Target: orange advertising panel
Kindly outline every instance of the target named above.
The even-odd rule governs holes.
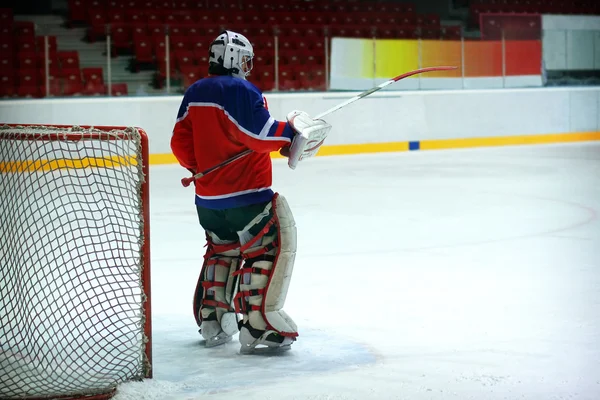
[[[374,41],[370,39],[347,39],[339,38],[335,43],[338,56],[334,58],[334,73],[344,77],[367,78],[387,78],[396,74],[400,70],[408,71],[423,67],[447,65],[460,67],[455,70],[428,73],[427,78],[455,78],[503,77],[503,70],[506,76],[514,76],[541,75],[542,45],[540,40],[466,40],[462,41],[440,40],[415,40],[379,39]]]
[[[542,51],[541,42],[538,40],[522,40],[518,41],[505,41],[506,74],[510,76],[513,75],[540,75],[542,70],[541,68],[542,62]]]

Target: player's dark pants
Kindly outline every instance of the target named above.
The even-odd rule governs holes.
[[[201,225],[205,230],[215,233],[221,240],[234,241],[239,240],[237,232],[243,230],[257,215],[261,213],[269,202],[265,202],[247,206],[222,210],[217,210],[196,206],[199,219]],[[249,229],[249,233],[254,237],[268,223],[272,216],[272,209],[267,217],[263,218],[263,220]]]

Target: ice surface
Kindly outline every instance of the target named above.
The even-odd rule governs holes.
[[[286,197],[296,218],[299,240],[294,275],[284,309],[297,321],[300,336],[290,352],[277,356],[241,356],[236,340],[218,348],[204,349],[192,313],[192,298],[204,251],[204,236],[196,218],[192,188],[182,188],[180,180],[188,171],[176,166],[151,167],[152,288],[154,328],[154,379],[121,385],[115,399],[286,399],[461,399],[491,400],[502,399],[600,399],[600,144],[576,144],[314,158],[303,163],[294,171],[288,169],[284,160],[274,160],[274,189]]]

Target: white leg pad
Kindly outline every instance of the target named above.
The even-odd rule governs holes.
[[[207,336],[212,337],[221,329],[229,336],[237,332],[237,324],[230,323],[230,315],[237,321],[232,305],[232,300],[235,294],[237,279],[232,275],[237,269],[240,262],[240,254],[239,243],[235,243],[223,241],[211,232],[207,232],[208,247],[203,264],[194,297],[194,309],[196,320],[202,331],[202,335],[208,340]],[[216,312],[217,321],[202,321],[208,318]]]
[[[243,274],[238,295],[247,303],[246,308],[247,318],[253,328],[263,330],[272,330],[283,336],[294,337],[298,336],[296,323],[282,309],[284,305],[292,275],[297,244],[296,228],[294,219],[288,204],[283,196],[277,195],[265,210],[268,215],[269,209],[273,208],[273,216],[261,234],[249,240],[244,240],[245,236],[241,233],[242,243],[242,254],[249,266],[244,265],[238,272]],[[253,220],[248,226],[245,231],[258,222]]]

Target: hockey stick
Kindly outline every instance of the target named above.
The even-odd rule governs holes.
[[[438,67],[428,67],[412,71],[399,75],[394,78],[382,83],[381,84],[359,94],[331,108],[326,111],[315,116],[313,119],[319,119],[369,95],[385,87],[402,79],[415,75],[428,72],[453,70],[458,68],[454,66],[440,66]],[[184,187],[188,187],[192,182],[208,174],[252,153],[252,150],[248,149],[241,153],[210,168],[196,174],[191,177],[184,178],[180,181]]]

